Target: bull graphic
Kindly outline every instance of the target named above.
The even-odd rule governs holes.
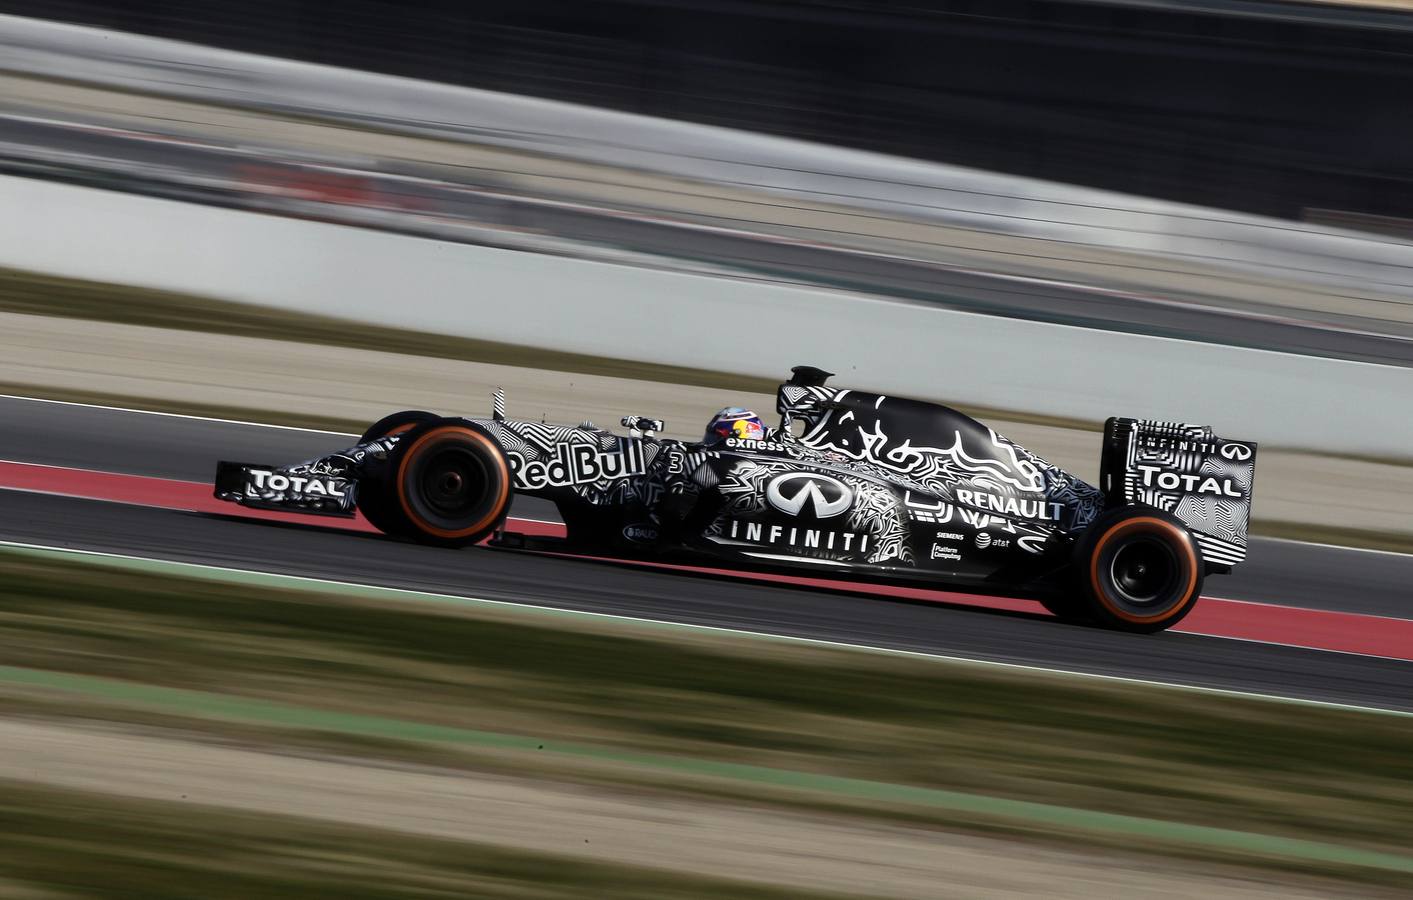
[[[878,397],[874,403],[851,404],[847,410],[833,409],[802,439],[812,447],[841,454],[853,460],[870,462],[924,483],[962,481],[980,477],[1023,493],[1045,493],[1044,462],[1034,459],[989,427],[956,427],[933,429],[935,437],[926,444],[915,444],[911,436],[897,442],[884,427],[912,417],[911,401],[891,401],[886,397]],[[913,423],[904,431],[915,435],[921,430]],[[894,403],[903,403],[904,409],[892,410]]]

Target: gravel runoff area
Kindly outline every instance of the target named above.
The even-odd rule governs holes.
[[[668,435],[692,439],[714,411],[726,405],[742,405],[772,416],[775,398],[766,394],[576,373],[85,320],[0,313],[0,383],[13,392],[64,399],[88,396],[124,397],[166,408],[218,410],[227,415],[246,413],[254,420],[276,413],[282,420],[367,423],[397,409],[427,409],[447,414],[488,415],[492,390],[506,389],[511,414],[571,424],[587,419],[614,428],[622,415],[632,413],[666,419]],[[1258,532],[1283,534],[1319,528],[1305,537],[1337,539],[1339,529],[1412,537],[1413,468],[1393,463],[1262,449],[1254,510]],[[987,419],[1000,432],[1084,478],[1096,480],[1100,454],[1098,430],[1002,419]]]
[[[822,892],[821,896],[913,898],[1041,896],[1082,900],[1098,897],[1188,898],[1319,897],[1324,893],[1222,873],[1221,867],[1183,865],[1016,844],[1005,840],[772,809],[685,796],[662,797],[553,781],[374,763],[209,743],[161,732],[37,721],[0,720],[0,778],[128,798],[165,801],[181,809],[217,807],[252,814],[291,816],[435,838],[449,839]],[[1340,885],[1343,896],[1366,896],[1354,885]]]
[[[360,128],[251,110],[0,73],[0,108],[163,133],[177,133],[228,144],[286,148],[335,158],[394,159],[444,168],[450,178],[485,179],[513,192],[751,231],[999,273],[1105,285],[1132,291],[1185,296],[1217,308],[1273,311],[1291,316],[1332,314],[1342,318],[1408,325],[1413,322],[1413,305],[1394,295],[1348,296],[1348,292],[1236,272],[1198,260],[1179,260],[884,216],[843,205],[790,198],[786,203],[771,192],[745,185],[696,182],[637,170],[589,163],[461,141]]]

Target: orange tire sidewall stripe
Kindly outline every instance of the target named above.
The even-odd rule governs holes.
[[[398,500],[403,512],[414,525],[428,534],[445,539],[458,539],[468,537],[490,526],[503,513],[510,489],[510,475],[506,463],[498,445],[490,438],[478,431],[460,426],[441,426],[425,433],[406,451],[395,475]],[[403,474],[422,446],[430,440],[451,433],[457,433],[469,437],[487,447],[500,470],[501,480],[499,494],[490,512],[483,518],[467,528],[453,531],[432,526],[415,513],[408,502]]]
[[[1193,602],[1199,566],[1191,541],[1179,528],[1166,520],[1153,517],[1139,517],[1119,522],[1109,528],[1095,543],[1090,566],[1091,585],[1096,597],[1108,612],[1123,620],[1135,623],[1150,623],[1175,614]],[[1132,614],[1116,608],[1109,602],[1107,594],[1102,588],[1099,577],[1099,561],[1105,547],[1112,537],[1136,528],[1147,530],[1147,526],[1156,526],[1158,530],[1166,532],[1177,539],[1177,543],[1186,555],[1190,565],[1190,575],[1182,602],[1158,615],[1145,617]]]

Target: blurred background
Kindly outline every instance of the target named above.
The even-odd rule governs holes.
[[[1410,91],[1405,14],[1392,3],[1159,2],[853,3],[753,2],[650,2],[382,3],[357,1],[335,5],[319,2],[183,3],[10,2],[5,10],[242,51],[771,134],[1282,218],[1391,217],[1385,228],[1407,232],[1411,123],[1398,109]]]
[[[664,597],[700,603],[683,621],[1324,703],[1319,712],[1201,694],[864,658],[842,651],[516,619],[499,608],[432,612],[392,596],[261,582],[8,550],[7,628],[18,651],[4,690],[7,811],[37,835],[81,834],[83,865],[66,872],[62,843],[45,838],[0,875],[39,895],[217,896],[219,878],[265,860],[265,880],[231,882],[223,896],[351,896],[351,877],[372,896],[1097,896],[1397,895],[1408,872],[1408,719],[1333,708],[1408,710],[1413,458],[1413,9],[1396,0],[959,0],[929,4],[719,0],[572,2],[0,2],[0,508],[10,508],[5,541],[339,579],[351,537],[93,511],[76,499],[17,494],[38,465],[200,483],[218,455],[325,452],[394,408],[481,414],[501,386],[515,415],[565,422],[651,414],[687,438],[728,403],[771,412],[773,385],[798,363],[840,372],[837,382],[957,404],[1070,471],[1096,479],[1101,423],[1110,414],[1213,425],[1219,435],[1261,442],[1252,560],[1223,597],[1299,610],[1274,631],[1210,623],[1148,651],[1042,622],[962,611],[949,634],[936,617],[752,586],[756,608],[796,610],[801,627],[715,607],[708,588],[628,573],[613,608],[574,601],[572,563],[449,564],[424,547],[375,544],[358,575],[382,585],[659,618]],[[615,748],[612,760],[582,748],[533,764],[495,732]],[[942,800],[957,789],[1095,814],[1068,827],[1031,809]],[[854,780],[756,791],[764,767]],[[713,772],[629,759],[647,752],[743,767]],[[97,678],[209,692],[118,696]],[[127,764],[121,792],[101,772],[96,734]],[[1277,753],[1293,757],[1285,780],[1252,774]],[[1126,774],[1151,765],[1176,786],[1166,802],[1153,779]],[[1260,832],[1247,844],[1175,825]],[[865,784],[933,790],[898,803]],[[176,601],[182,595],[231,618],[231,629]],[[232,692],[255,704],[216,728]],[[837,856],[832,870],[812,868],[811,840]],[[242,789],[221,773],[279,771]],[[125,409],[224,419],[198,426]],[[428,738],[399,717],[466,733]],[[187,783],[207,792],[200,811],[180,805]],[[421,810],[408,797],[446,795],[445,809]],[[366,782],[371,815],[342,787]],[[172,823],[188,812],[202,823],[184,838]],[[176,840],[165,876],[151,854]],[[394,760],[406,782],[368,773]],[[332,876],[338,843],[359,847]],[[1102,818],[1131,812],[1162,827]]]

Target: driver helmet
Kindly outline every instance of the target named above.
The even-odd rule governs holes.
[[[705,431],[704,442],[713,443],[730,438],[754,439],[760,440],[765,438],[766,431],[763,421],[753,412],[747,409],[738,407],[729,407],[721,410],[712,417]]]

